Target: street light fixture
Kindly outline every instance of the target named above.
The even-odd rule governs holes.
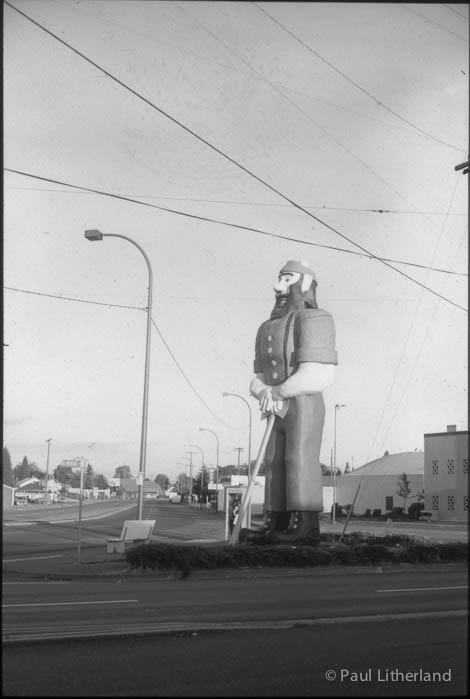
[[[249,412],[249,431],[248,454],[248,478],[250,477],[251,469],[251,453],[252,431],[252,410],[250,405],[246,399],[239,394],[227,392],[222,392],[223,397],[232,396],[238,397],[240,399],[247,405]]]
[[[217,435],[214,431],[207,428],[199,428],[199,431],[207,431],[214,435],[217,443],[216,460],[216,514],[218,511],[218,495],[219,473],[219,439]]]
[[[152,307],[153,275],[150,261],[146,253],[140,245],[130,238],[126,236],[118,234],[104,234],[98,230],[94,229],[92,230],[86,230],[84,234],[87,239],[91,241],[98,241],[103,239],[103,237],[114,237],[121,238],[129,242],[139,250],[145,259],[148,268],[149,278],[148,293],[147,316],[146,344],[145,357],[144,382],[140,454],[138,484],[138,519],[142,521],[143,515],[143,495],[146,461],[147,435],[148,405],[150,354]]]
[[[248,401],[242,396],[236,393],[228,392],[222,392],[223,397],[232,396],[238,397],[240,399],[247,405],[249,412],[249,429],[248,452],[248,483],[250,482],[251,468],[251,457],[252,435],[252,410],[250,405]],[[247,507],[247,515],[248,527],[252,526],[251,525],[251,499]]]
[[[332,519],[333,523],[336,523],[336,445],[337,423],[337,413],[339,409],[346,406],[346,404],[336,404],[335,407],[334,430],[334,455],[333,478],[333,514]]]

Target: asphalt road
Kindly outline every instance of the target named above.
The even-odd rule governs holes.
[[[105,578],[59,581],[3,579],[3,631],[4,635],[3,692],[6,696],[457,696],[466,694],[467,629],[466,625],[467,571],[444,566],[441,570],[425,566],[401,572],[352,572],[332,574],[328,571],[227,571],[216,578],[196,576],[184,580],[135,575],[110,580]],[[77,543],[77,505],[9,513],[4,531],[4,559],[9,560],[70,551]],[[223,537],[223,520],[214,513],[156,501],[143,516],[157,519],[157,540],[182,541]],[[82,545],[92,547],[119,533],[124,520],[135,518],[135,503],[89,503],[83,508]],[[399,673],[442,671],[442,678],[409,680]],[[438,537],[441,530],[458,539],[466,533],[462,526],[433,525]],[[334,670],[337,679],[326,679],[326,670]]]
[[[3,586],[3,635],[6,640],[20,640],[120,633],[158,632],[176,628],[218,628],[250,623],[282,622],[289,624],[326,618],[405,614],[423,615],[467,610],[467,571],[424,570],[385,574],[375,573],[319,574],[312,570],[288,573],[274,571],[258,574],[248,572],[215,579],[157,579],[150,577],[124,577],[115,582],[106,579],[67,581],[4,581]]]
[[[306,628],[179,634],[145,637],[62,641],[57,643],[31,644],[4,647],[3,679],[3,696],[73,696],[150,697],[178,696],[183,697],[372,696],[466,696],[467,628],[463,618],[429,619],[388,620],[381,623],[335,623]]]

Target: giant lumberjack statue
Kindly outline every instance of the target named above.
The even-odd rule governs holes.
[[[258,543],[288,543],[304,539],[314,542],[319,540],[319,513],[323,511],[322,492],[322,473],[319,458],[325,411],[322,392],[333,382],[337,360],[334,323],[331,314],[317,307],[315,274],[306,261],[289,261],[280,271],[278,280],[274,287],[276,299],[270,318],[261,325],[257,333],[254,365],[255,377],[250,384],[250,392],[257,399],[264,418],[271,412],[275,415],[273,428],[266,449],[265,513],[263,526],[259,529],[245,529],[241,531],[240,541]]]

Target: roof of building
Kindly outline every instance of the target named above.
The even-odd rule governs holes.
[[[120,487],[124,490],[130,492],[138,491],[137,490],[137,482],[135,478],[131,478],[129,479],[120,479]]]
[[[412,452],[405,452],[394,454],[386,454],[380,458],[370,462],[348,473],[341,476],[341,478],[346,478],[367,475],[399,475],[403,473],[409,474],[424,474],[424,452],[420,451],[414,451]]]
[[[130,479],[120,479],[120,487],[127,492],[137,492],[138,488],[137,481],[134,477]],[[144,481],[144,492],[151,492],[162,493],[163,491],[160,485],[152,481]]]

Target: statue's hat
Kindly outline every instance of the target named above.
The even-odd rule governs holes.
[[[316,276],[314,272],[311,268],[308,262],[305,261],[289,260],[283,267],[280,271],[280,274],[294,273],[305,274],[311,275],[316,283]]]

